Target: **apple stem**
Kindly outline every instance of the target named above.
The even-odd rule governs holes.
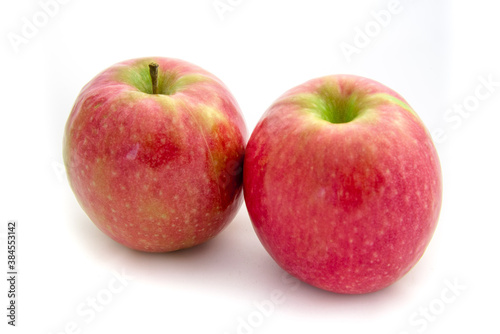
[[[153,94],[157,94],[158,92],[158,70],[159,64],[155,62],[151,62],[149,65],[150,73],[152,84],[152,92]]]

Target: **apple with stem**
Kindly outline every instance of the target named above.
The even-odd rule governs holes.
[[[242,167],[247,133],[243,118],[237,103],[227,88],[217,77],[195,65],[177,59],[153,57],[128,60],[113,65],[96,76],[84,87],[77,98],[67,122],[64,135],[63,154],[69,182],[82,208],[99,229],[116,241],[133,249],[149,252],[166,252],[194,246],[215,237],[234,217],[242,202]]]
[[[359,294],[373,292],[389,286],[408,272],[422,256],[435,230],[441,206],[442,183],[439,159],[431,138],[420,118],[401,96],[389,88],[373,80],[351,75],[332,75],[311,80],[288,91],[274,102],[262,117],[252,134],[247,145],[244,168],[244,193],[246,205],[255,230],[265,249],[284,270],[303,281],[325,290],[348,294]]]

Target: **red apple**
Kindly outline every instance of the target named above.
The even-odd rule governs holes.
[[[255,230],[264,247],[279,265],[290,274],[314,286],[337,293],[358,294],[376,291],[388,286],[406,274],[422,256],[435,230],[441,205],[442,183],[439,160],[430,136],[420,118],[400,95],[376,81],[351,75],[334,75],[311,80],[286,92],[266,111],[253,132],[247,145],[244,168],[244,192],[246,205]]]
[[[144,58],[125,61],[114,65],[99,74],[84,87],[77,98],[66,125],[64,139],[64,160],[70,184],[82,208],[99,229],[116,241],[133,249],[150,252],[165,252],[193,246],[213,238],[231,221],[241,204],[242,168],[246,138],[246,128],[238,105],[224,84],[212,74],[196,66],[181,60],[165,58]]]

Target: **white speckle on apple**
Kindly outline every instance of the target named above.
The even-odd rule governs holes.
[[[139,148],[139,143],[136,143],[132,149],[127,153],[126,158],[129,160],[134,160],[136,158]]]

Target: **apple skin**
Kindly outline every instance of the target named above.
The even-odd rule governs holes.
[[[338,293],[357,294],[373,292],[389,286],[408,272],[422,256],[435,230],[441,205],[442,185],[440,163],[430,136],[421,120],[400,95],[376,81],[352,75],[332,75],[311,80],[288,91],[274,102],[262,117],[253,132],[247,145],[244,168],[244,190],[245,202],[256,233],[266,250],[284,270],[301,280],[319,288]]]
[[[238,104],[226,87],[217,77],[199,67],[178,59],[154,57],[128,60],[114,65],[100,73],[84,87],[77,98],[66,125],[63,143],[63,156],[69,182],[81,207],[100,230],[116,241],[132,249],[149,252],[166,252],[194,246],[213,238],[233,219],[242,202],[242,170],[247,132]],[[149,66],[154,60],[159,66],[158,80],[159,94],[153,94]]]

